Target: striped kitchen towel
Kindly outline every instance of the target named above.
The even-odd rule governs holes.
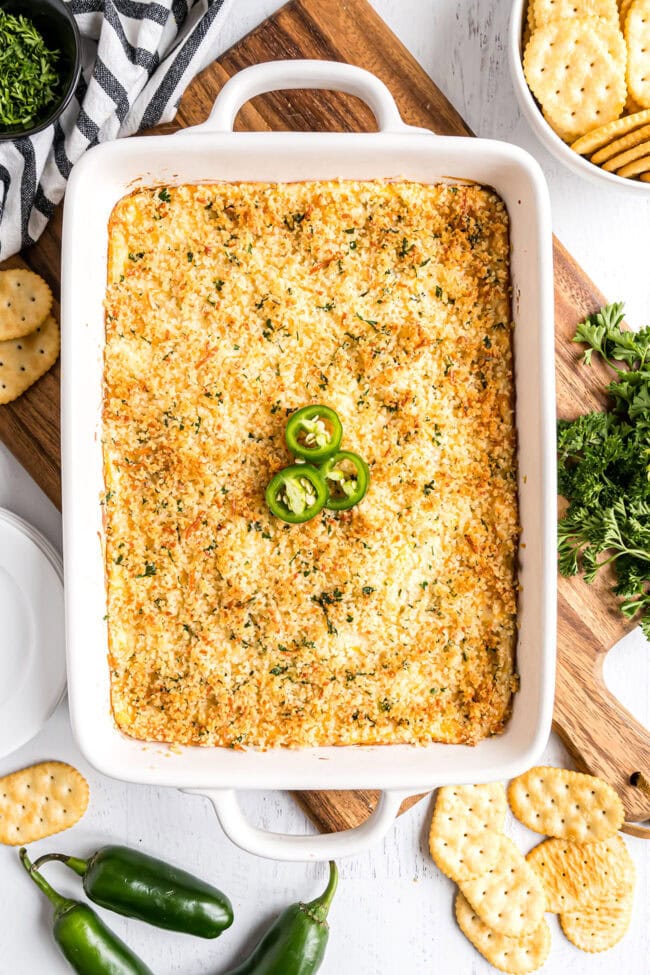
[[[68,0],[82,37],[83,70],[74,98],[56,123],[32,137],[0,143],[0,260],[7,258],[38,240],[63,195],[72,166],[87,149],[100,142],[124,136],[172,119],[182,94],[191,79],[220,53],[220,27],[230,0]]]

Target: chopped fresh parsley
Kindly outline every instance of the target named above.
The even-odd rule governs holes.
[[[311,600],[321,608],[325,617],[328,633],[335,634],[338,632],[336,628],[333,624],[329,616],[328,607],[335,603],[340,602],[343,598],[343,592],[337,587],[330,592],[324,591],[318,596],[312,595]]]
[[[158,196],[161,201],[167,203],[171,202],[171,196],[167,188],[163,188],[159,193]]]
[[[397,252],[398,257],[402,258],[406,257],[415,246],[414,244],[409,244],[407,237],[403,237],[401,244]]]
[[[293,231],[300,226],[305,219],[306,214],[297,212],[292,214],[288,215],[283,218],[283,221],[288,230]]]
[[[322,606],[325,605],[330,605],[336,602],[340,602],[343,598],[343,592],[337,587],[332,590],[332,593],[324,591],[317,597],[313,595],[312,600]]]
[[[157,570],[155,564],[147,562],[145,565],[145,571],[142,573],[137,575],[136,578],[146,578],[151,577],[155,575]]]
[[[583,359],[588,366],[595,352],[615,375],[605,389],[611,400],[610,410],[581,415],[574,421],[559,420],[558,425],[558,490],[569,502],[568,510],[559,523],[559,568],[562,575],[570,576],[582,571],[587,582],[592,582],[602,566],[611,565],[617,578],[612,591],[621,598],[620,609],[627,618],[638,616],[643,633],[650,639],[650,325],[636,333],[622,330],[623,305],[616,302],[589,316],[578,326],[574,340],[587,346]]]
[[[61,81],[57,73],[56,66],[60,58],[60,51],[48,48],[42,36],[31,21],[23,15],[15,16],[0,9],[0,129],[7,130],[29,128],[45,118],[47,111],[53,107],[62,94]]]
[[[376,330],[377,320],[369,319],[363,317],[359,313],[355,312],[355,315],[357,319],[369,325]]]

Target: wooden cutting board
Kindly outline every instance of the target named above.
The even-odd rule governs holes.
[[[370,69],[390,87],[405,121],[444,134],[470,136],[471,132],[441,92],[365,0],[294,0],[244,38],[199,76],[187,90],[174,123],[157,129],[158,134],[204,121],[221,85],[238,70],[256,62],[285,58],[316,58],[346,61]],[[581,767],[607,779],[621,794],[629,821],[650,818],[650,796],[629,781],[632,774],[639,771],[650,779],[650,735],[605,688],[602,676],[603,656],[631,627],[618,612],[604,581],[590,588],[579,579],[559,581],[558,670],[554,724]],[[578,321],[605,300],[559,242],[555,242],[556,359],[559,415],[568,418],[602,403],[598,393],[599,372],[579,367],[577,349],[570,341]],[[14,404],[0,408],[0,436],[55,504],[60,505],[59,416],[59,372],[57,366]],[[356,99],[336,93],[292,91],[275,93],[253,100],[239,115],[237,129],[343,130],[362,131],[375,129],[370,111]],[[356,825],[369,815],[378,795],[370,791],[301,793],[295,797],[320,829],[328,832]],[[26,263],[45,277],[57,293],[59,280],[61,216],[59,212],[39,243],[23,256]],[[19,257],[8,264],[21,264]]]

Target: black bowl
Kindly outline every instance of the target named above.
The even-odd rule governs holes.
[[[0,0],[0,9],[15,15],[21,14],[33,22],[50,49],[57,49],[61,51],[61,57],[57,65],[57,72],[61,79],[61,93],[58,101],[44,111],[42,118],[27,128],[0,129],[0,141],[14,139],[24,136],[30,136],[42,130],[54,122],[66,108],[73,96],[81,71],[81,40],[77,26],[65,3],[60,0]]]

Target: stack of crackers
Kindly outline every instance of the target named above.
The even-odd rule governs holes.
[[[46,282],[38,275],[26,269],[0,270],[0,404],[6,404],[17,398],[51,368],[58,357],[60,348],[60,332],[58,324],[50,313],[52,306],[52,294]]]
[[[581,0],[529,0],[524,38],[523,68],[528,86],[540,105],[545,119],[558,135],[578,153],[591,156],[591,161],[620,176],[650,182],[650,0]]]
[[[507,791],[500,783],[446,787],[439,789],[430,832],[430,854],[443,873],[459,885],[454,909],[460,929],[483,956],[497,968],[512,975],[533,972],[546,962],[551,946],[551,931],[543,913],[558,913],[563,932],[572,943],[586,952],[598,952],[614,946],[623,936],[630,922],[635,880],[634,865],[619,831],[625,817],[619,797],[607,784],[594,777],[562,769],[538,767],[513,780]],[[551,836],[524,856],[503,832],[508,800],[514,815],[533,831]]]

